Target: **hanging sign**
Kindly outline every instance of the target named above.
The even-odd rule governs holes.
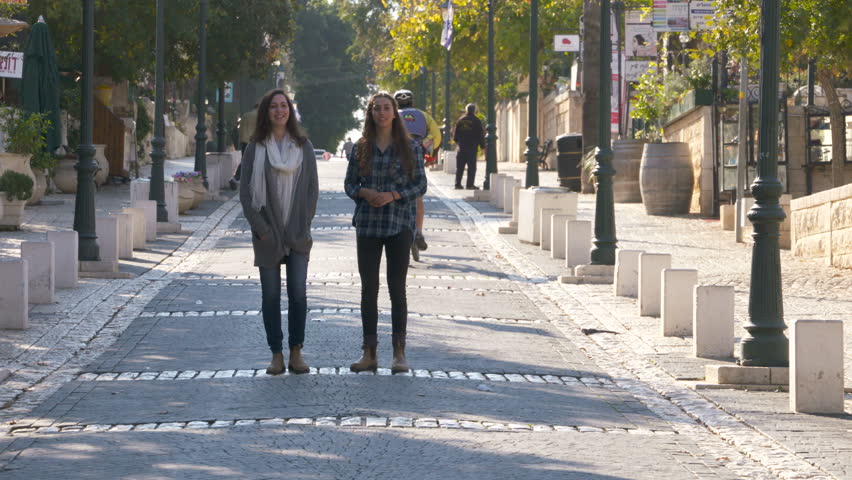
[[[638,82],[640,77],[646,73],[650,68],[651,60],[626,60],[625,79],[628,82]]]
[[[21,52],[10,52],[0,51],[0,77],[21,78],[23,70],[23,61],[24,54]]]
[[[707,24],[713,19],[715,12],[713,1],[693,1],[690,5],[689,20],[690,18],[690,26],[692,30],[709,30],[710,26]]]
[[[580,39],[579,35],[554,35],[554,52],[578,52],[580,47]]]

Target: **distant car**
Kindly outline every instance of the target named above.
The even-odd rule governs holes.
[[[319,161],[329,160],[331,156],[331,154],[325,150],[323,149],[314,149],[315,157],[316,160]]]

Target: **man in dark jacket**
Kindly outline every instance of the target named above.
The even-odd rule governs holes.
[[[479,147],[485,148],[485,141],[484,130],[481,122],[475,115],[476,109],[476,105],[472,103],[466,106],[466,114],[455,122],[453,140],[458,144],[456,177],[455,178],[455,189],[462,189],[461,181],[466,165],[468,170],[466,186],[464,188],[471,190],[478,190],[479,188],[474,185],[477,155]]]

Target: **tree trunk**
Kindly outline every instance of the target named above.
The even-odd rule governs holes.
[[[832,76],[831,72],[824,69],[818,69],[819,83],[825,93],[830,117],[831,132],[832,154],[831,161],[832,185],[834,188],[845,185],[844,176],[844,171],[846,154],[845,127],[845,119],[842,111],[842,107],[835,87],[832,83]]]
[[[584,30],[583,38],[582,67],[582,85],[583,101],[582,124],[583,148],[584,153],[596,149],[598,140],[598,104],[600,92],[600,63],[599,59],[600,43],[600,0],[584,0],[583,26]],[[581,179],[583,193],[589,193],[593,191],[593,187],[589,180],[589,172],[584,170]]]

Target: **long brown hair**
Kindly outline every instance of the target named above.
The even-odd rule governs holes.
[[[271,134],[272,125],[269,116],[269,111],[272,98],[276,95],[284,95],[289,109],[289,116],[286,125],[286,129],[290,137],[301,147],[307,140],[305,133],[298,122],[296,113],[291,100],[287,94],[281,89],[274,89],[267,92],[261,99],[257,110],[256,123],[255,129],[250,139],[256,143],[265,141]]]
[[[368,103],[365,122],[362,132],[362,137],[357,143],[356,157],[358,161],[360,175],[368,176],[371,170],[372,153],[376,143],[377,129],[372,113],[376,98],[384,98],[390,100],[394,113],[391,130],[392,144],[396,158],[400,161],[404,170],[410,179],[414,179],[414,154],[412,150],[410,136],[400,117],[397,104],[392,95],[387,92],[378,92],[371,97]]]

